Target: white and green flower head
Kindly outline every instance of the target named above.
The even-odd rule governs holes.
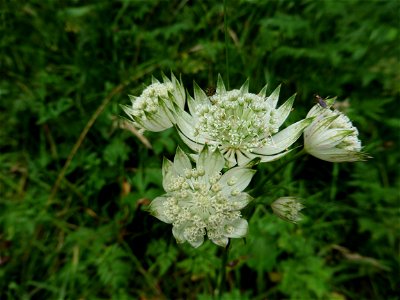
[[[173,225],[172,232],[178,243],[187,242],[194,247],[198,247],[203,243],[205,235],[214,243],[220,246],[226,246],[229,238],[240,238],[246,236],[248,229],[248,224],[246,220],[242,219],[240,210],[246,206],[252,198],[244,191],[256,171],[245,167],[235,167],[222,174],[221,172],[225,164],[224,158],[218,149],[212,151],[209,147],[205,146],[198,155],[195,168],[193,168],[188,156],[178,147],[173,163],[165,158],[162,169],[163,175],[163,186],[166,192],[163,196],[158,197],[151,202],[150,211],[153,215],[162,221]]]
[[[304,128],[311,123],[311,119],[302,120],[281,131],[279,129],[290,113],[295,96],[290,97],[281,107],[276,108],[279,96],[279,86],[270,96],[266,97],[266,87],[263,88],[259,94],[248,93],[248,81],[239,89],[227,91],[220,75],[218,79],[216,93],[209,97],[194,83],[194,99],[188,95],[188,105],[190,114],[181,109],[177,109],[177,128],[182,139],[191,149],[197,152],[206,144],[219,149],[226,159],[228,168],[237,165],[242,166],[257,157],[263,162],[273,161],[283,156],[289,152],[288,148],[300,137]]]
[[[335,99],[327,99],[325,100],[327,107],[325,108],[318,104],[312,107],[307,116],[308,117],[315,117],[314,121],[304,130],[304,149],[310,154],[322,160],[333,162],[347,162],[364,160],[369,157],[365,153],[361,152],[362,147],[361,142],[358,137],[358,129],[352,125],[352,123],[348,117],[339,111],[330,109]]]
[[[174,116],[171,111],[174,107],[174,103],[179,108],[183,109],[185,105],[185,91],[181,82],[171,73],[171,80],[163,74],[163,84],[153,77],[152,80],[152,84],[145,88],[141,95],[137,97],[135,96],[129,95],[132,102],[132,106],[122,106],[126,114],[132,119],[135,126],[149,131],[158,132],[172,127],[175,122]]]
[[[276,215],[284,220],[289,222],[296,223],[302,219],[302,216],[300,212],[304,207],[301,203],[298,198],[294,197],[281,197],[274,201],[271,205],[273,211]]]

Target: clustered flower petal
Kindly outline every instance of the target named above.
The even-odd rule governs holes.
[[[255,171],[248,168],[239,167],[233,168],[222,175],[221,171],[225,163],[224,159],[218,149],[214,151],[205,146],[197,158],[195,169],[187,156],[179,147],[175,156],[174,161],[164,160],[163,169],[163,184],[166,194],[153,200],[150,206],[150,212],[156,217],[162,221],[173,225],[172,232],[178,243],[188,242],[194,247],[200,246],[206,236],[217,245],[226,246],[229,238],[240,238],[246,236],[248,225],[246,220],[242,219],[240,210],[248,204],[251,198],[248,194],[243,192],[249,183]]]
[[[308,113],[307,117],[314,117],[314,121],[304,130],[304,149],[310,154],[322,160],[333,162],[347,162],[364,160],[369,157],[365,153],[361,152],[361,142],[358,137],[358,131],[347,116],[336,110],[331,110],[329,106],[325,108],[317,104]]]
[[[299,138],[305,127],[311,123],[312,118],[300,121],[279,132],[279,129],[290,113],[295,96],[290,97],[281,107],[276,108],[279,96],[279,87],[268,97],[266,97],[266,87],[257,95],[248,92],[248,81],[242,86],[240,90],[236,89],[227,92],[220,76],[217,85],[216,94],[208,97],[195,83],[194,98],[188,96],[188,103],[190,114],[182,110],[177,110],[177,126],[182,139],[193,151],[198,151],[206,144],[219,149],[224,156],[228,167],[245,165],[255,158],[259,158],[261,162],[269,162],[280,158],[290,152],[288,148]]]

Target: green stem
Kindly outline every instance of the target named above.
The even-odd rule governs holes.
[[[339,164],[335,163],[334,165],[333,163],[332,180],[330,192],[330,199],[331,201],[335,200],[335,199],[337,192],[337,184],[339,172]]]
[[[227,21],[227,17],[226,4],[227,0],[224,0],[224,29],[225,45],[225,49],[226,67],[226,81],[228,90],[230,89],[229,76],[229,67],[228,48],[228,36]]]
[[[253,194],[256,195],[263,189],[266,183],[280,171],[290,163],[299,158],[303,156],[307,153],[304,148],[299,152],[297,153],[292,157],[284,162],[280,165],[274,170],[270,173],[269,173],[263,182],[262,182],[256,186],[257,187],[253,190]]]
[[[225,290],[226,274],[226,267],[228,259],[229,250],[230,246],[230,240],[229,238],[227,246],[225,247],[223,251],[223,255],[221,259],[221,260],[220,279],[218,291],[218,298],[220,298],[223,294]]]

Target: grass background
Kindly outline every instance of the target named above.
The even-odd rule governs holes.
[[[224,34],[224,5],[215,1],[38,1],[3,1],[0,5],[0,61],[0,299],[212,299],[218,278],[221,250],[208,242],[198,249],[176,244],[171,233],[171,227],[148,215],[144,209],[151,199],[162,194],[160,165],[163,156],[171,158],[179,141],[173,129],[159,134],[145,133],[153,148],[149,149],[131,131],[121,128],[120,103],[129,104],[127,94],[139,94],[153,74],[159,78],[162,71],[181,74],[186,87],[191,91],[193,79],[204,88],[215,85],[218,72],[236,89],[250,77],[250,90],[257,93],[267,81],[271,90],[282,82],[281,100],[297,92],[295,107],[289,118],[289,123],[303,118],[313,103],[313,94],[339,97],[341,107],[358,126],[365,149],[373,158],[367,162],[348,164],[331,164],[309,157],[289,165],[266,185],[256,205],[243,213],[252,213],[248,241],[233,240],[227,267],[227,287],[221,299],[398,299],[399,277],[399,107],[399,1],[314,1],[308,0],[288,1],[226,1],[227,43]],[[296,226],[279,220],[272,215],[268,204],[283,194],[303,197],[306,206],[304,222]],[[254,181],[262,180],[283,161],[260,165]],[[226,69],[226,53],[229,61]]]

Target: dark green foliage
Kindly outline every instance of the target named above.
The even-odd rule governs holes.
[[[338,97],[340,105],[358,128],[366,150],[373,158],[366,162],[350,164],[330,164],[310,157],[291,163],[262,187],[263,193],[242,213],[250,217],[250,232],[246,240],[233,240],[228,258],[226,290],[220,299],[396,299],[399,285],[399,134],[400,124],[398,104],[400,92],[399,2],[394,0],[378,1],[288,1],[227,1],[228,45],[224,41],[224,6],[216,1],[5,1],[0,4],[0,299],[212,299],[216,292],[222,253],[220,249],[208,242],[198,249],[176,244],[169,226],[149,215],[146,210],[150,200],[163,193],[161,171],[162,156],[172,157],[179,140],[172,129],[159,134],[145,133],[152,149],[129,131],[121,128],[122,112],[118,104],[129,104],[127,94],[139,95],[143,85],[151,82],[151,73],[160,79],[161,71],[181,74],[185,85],[191,92],[193,79],[203,88],[215,86],[218,72],[226,79],[225,48],[228,50],[230,86],[237,88],[250,77],[250,91],[258,92],[268,80],[270,92],[282,82],[282,99],[296,93],[295,110],[289,117],[290,122],[303,118],[313,103],[313,94]],[[304,198],[304,221],[297,225],[288,224],[272,215],[269,205],[278,197],[287,195]],[[54,184],[80,134],[103,101],[111,98],[79,146],[54,197],[50,197]],[[259,166],[249,192],[283,161],[279,161]]]

